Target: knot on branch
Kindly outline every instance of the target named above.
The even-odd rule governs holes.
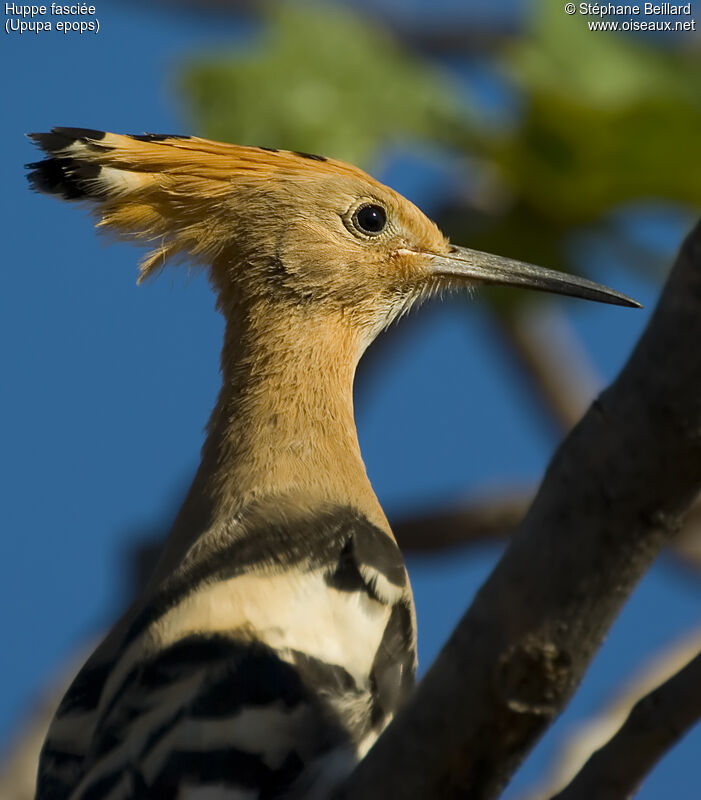
[[[499,696],[510,710],[520,714],[532,714],[540,716],[553,716],[561,706],[563,697],[567,694],[571,686],[570,668],[572,664],[572,660],[568,652],[560,649],[551,641],[547,640],[536,634],[529,634],[512,646],[499,658],[494,677],[495,688]]]

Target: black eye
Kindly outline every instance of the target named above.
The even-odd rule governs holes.
[[[385,228],[386,222],[386,212],[381,206],[374,204],[366,204],[357,209],[353,215],[352,220],[356,228],[363,233],[371,235],[375,235],[381,232]]]

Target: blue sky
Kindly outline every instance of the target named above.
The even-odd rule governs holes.
[[[171,12],[142,4],[101,2],[99,36],[3,36],[0,63],[5,80],[2,125],[4,251],[0,298],[2,493],[5,524],[0,543],[0,604],[6,644],[0,664],[0,742],[6,739],[28,703],[65,660],[108,625],[123,601],[125,553],[146,529],[160,528],[196,467],[203,428],[219,385],[218,360],[222,324],[203,273],[180,267],[136,288],[138,250],[100,240],[82,209],[28,192],[21,167],[36,156],[24,133],[68,124],[124,132],[190,130],[171,84],[172,71],[186,55],[242,41],[245,34],[231,22]],[[481,301],[459,298],[422,309],[358,410],[359,433],[368,471],[387,511],[443,504],[505,483],[528,484],[538,480],[556,443],[497,346]],[[568,712],[548,735],[507,796],[514,797],[538,775],[553,748],[572,724],[597,708],[643,658],[699,623],[700,585],[663,558],[644,580],[623,613]],[[427,666],[492,565],[499,549],[486,547],[464,553],[409,561],[419,616],[421,662]],[[640,299],[647,309],[639,313],[559,299],[605,379],[613,378],[644,325],[658,289],[622,271],[591,246],[583,251],[595,277]],[[656,769],[639,796],[644,800],[667,795],[683,800],[697,796],[692,784],[701,737],[697,729]],[[388,161],[375,172],[430,211],[430,191],[422,204],[422,183],[402,161]],[[673,225],[656,233],[660,245],[672,251],[681,231]]]

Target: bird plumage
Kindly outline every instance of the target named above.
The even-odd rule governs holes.
[[[81,672],[61,704],[43,752],[38,796],[51,798],[188,797],[204,787],[217,788],[222,796],[271,797],[315,797],[314,792],[343,775],[370,746],[412,686],[414,663],[412,611],[400,551],[388,537],[351,508],[316,509],[313,519],[280,498],[251,505],[231,527],[229,540],[163,582],[133,613],[119,638],[118,655],[104,660],[97,653]]]
[[[201,464],[148,587],[97,648],[68,691],[49,731],[39,766],[37,800],[118,800],[141,797],[322,800],[365,753],[412,689],[416,660],[414,608],[403,559],[365,472],[353,419],[352,381],[361,354],[380,330],[436,288],[484,282],[524,285],[631,305],[633,301],[588,281],[453,246],[417,207],[355,167],[316,155],[216,143],[194,137],[152,135],[126,136],[73,127],[31,136],[48,157],[28,166],[35,189],[90,204],[101,228],[152,247],[141,266],[142,279],[180,255],[206,266],[226,323],[221,363],[222,388],[208,426]]]
[[[309,245],[331,248],[333,238],[349,236],[342,214],[358,195],[402,199],[355,168],[315,156],[219,144],[197,139],[153,136],[127,137],[72,128],[33,136],[50,158],[30,166],[30,181],[42,191],[92,203],[102,228],[156,245],[142,268],[142,277],[181,253],[207,264],[227,323],[222,360],[223,387],[210,423],[199,470],[149,589],[120,621],[79,674],[58,710],[41,757],[38,798],[196,797],[207,789],[222,797],[319,797],[364,754],[412,686],[415,667],[414,613],[408,581],[400,553],[366,477],[352,418],[352,378],[359,356],[392,304],[372,308],[372,295],[355,274],[344,288],[334,279],[333,258],[310,257]],[[340,210],[331,238],[313,211],[329,217],[328,189],[339,179],[343,190],[332,208]],[[348,258],[362,263],[362,249]]]

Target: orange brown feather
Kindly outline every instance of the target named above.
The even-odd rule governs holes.
[[[356,167],[321,156],[264,148],[226,144],[195,137],[171,135],[123,135],[86,129],[57,127],[49,133],[29,134],[50,158],[30,165],[30,181],[37,190],[60,195],[65,199],[94,201],[100,218],[98,226],[122,236],[156,243],[140,264],[140,280],[162,267],[168,259],[186,254],[210,262],[218,257],[231,239],[231,212],[237,190],[288,176],[296,177],[330,175],[365,181],[380,188],[376,181]]]

